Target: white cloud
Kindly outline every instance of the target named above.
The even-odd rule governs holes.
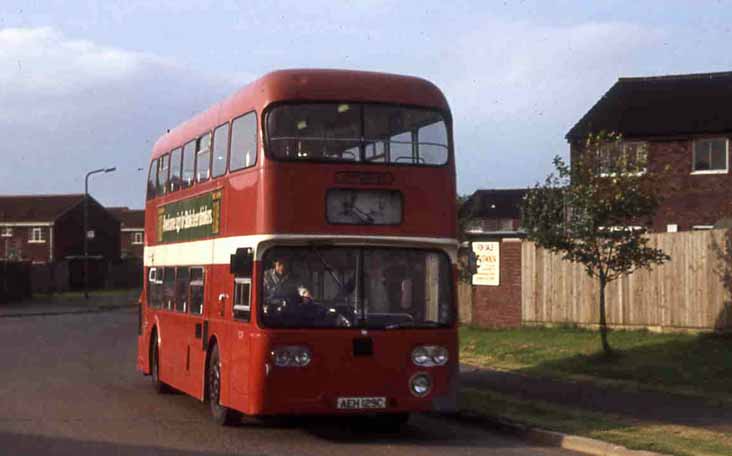
[[[0,193],[56,193],[82,191],[85,171],[101,166],[117,166],[118,171],[94,183],[95,194],[108,204],[130,204],[141,206],[146,172],[137,172],[138,167],[147,168],[151,146],[159,135],[237,88],[248,75],[215,77],[158,56],[112,48],[88,41],[72,39],[51,28],[0,29],[0,133],[3,164],[0,168]]]
[[[568,152],[564,134],[610,87],[618,77],[634,74],[644,70],[648,54],[665,38],[662,31],[629,23],[604,23],[594,22],[563,26],[538,25],[530,22],[510,22],[490,19],[478,30],[464,34],[451,43],[450,50],[441,52],[441,65],[434,77],[443,87],[450,101],[455,119],[460,185],[463,192],[479,187],[527,185],[541,179],[547,173],[552,156]]]

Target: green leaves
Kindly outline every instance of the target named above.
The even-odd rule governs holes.
[[[653,173],[647,169],[647,152],[641,143],[625,143],[619,134],[602,132],[588,137],[584,144],[574,149],[571,166],[558,156],[553,159],[555,171],[548,176],[543,184],[537,184],[526,196],[523,207],[523,223],[529,239],[552,252],[561,253],[565,259],[583,264],[588,274],[609,281],[640,268],[647,268],[668,260],[668,255],[648,245],[647,231],[660,202],[664,183],[660,173]]]

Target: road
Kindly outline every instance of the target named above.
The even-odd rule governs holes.
[[[302,420],[286,423],[247,423],[231,428],[218,427],[209,420],[207,406],[183,394],[155,395],[148,379],[135,371],[136,313],[125,310],[104,313],[20,318],[0,318],[0,357],[3,366],[0,370],[0,455],[54,454],[79,456],[95,454],[174,455],[324,455],[357,453],[361,456],[401,454],[442,455],[446,454],[547,455],[574,454],[562,450],[533,447],[519,440],[445,419],[423,416],[413,419],[405,431],[398,435],[382,435],[360,432],[336,420]]]

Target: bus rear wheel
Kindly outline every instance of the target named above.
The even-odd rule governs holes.
[[[215,422],[220,425],[232,425],[241,419],[241,414],[231,409],[220,404],[221,378],[221,366],[218,348],[215,344],[211,352],[208,363],[207,388],[210,411]]]
[[[170,392],[170,387],[165,383],[160,380],[159,371],[160,371],[159,362],[159,350],[158,346],[157,337],[155,333],[153,333],[153,346],[151,350],[151,377],[154,390],[159,394],[164,394]]]

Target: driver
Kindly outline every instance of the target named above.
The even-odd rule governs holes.
[[[264,284],[265,294],[268,300],[275,298],[286,298],[298,296],[305,302],[310,302],[312,299],[309,289],[299,282],[297,278],[290,274],[287,262],[285,258],[279,257],[274,259],[272,268],[265,271],[263,280]]]

